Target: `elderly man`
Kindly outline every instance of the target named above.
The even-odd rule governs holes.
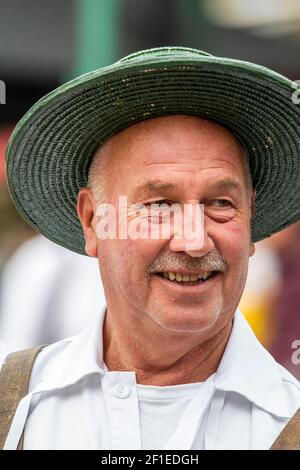
[[[61,87],[37,103],[17,126],[7,151],[7,168],[10,191],[19,210],[30,224],[49,238],[66,248],[98,258],[107,305],[97,320],[77,336],[43,348],[31,367],[38,350],[10,357],[3,365],[2,380],[10,399],[10,416],[5,418],[4,449],[47,449],[269,449],[300,405],[300,386],[296,379],[277,363],[259,343],[237,307],[245,285],[249,257],[254,253],[254,242],[271,235],[300,218],[300,118],[300,110],[292,96],[298,93],[297,85],[267,69],[240,61],[214,57],[200,51],[182,48],[161,48],[134,54],[109,67],[87,74]],[[295,416],[274,446],[298,447],[299,439]],[[12,384],[25,384],[24,373],[30,376],[29,388],[17,397]]]

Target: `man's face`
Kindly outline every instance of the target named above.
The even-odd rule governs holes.
[[[190,204],[192,208],[203,203],[204,217],[202,227],[204,238],[191,248],[184,236],[176,239],[172,230],[169,239],[153,239],[149,238],[101,240],[96,239],[95,230],[97,220],[94,216],[93,234],[87,238],[87,247],[91,254],[98,257],[102,280],[108,304],[141,320],[150,319],[163,329],[176,332],[201,332],[218,329],[231,318],[238,304],[245,284],[249,257],[255,252],[250,237],[250,208],[243,151],[238,141],[228,130],[214,122],[191,116],[169,116],[149,120],[133,125],[111,138],[105,145],[105,200],[115,205],[118,214],[118,196],[125,195],[128,199],[128,204],[142,204],[148,207],[153,202],[167,201],[168,206]],[[197,277],[212,271],[212,276],[205,280]],[[179,273],[187,277],[180,281]],[[127,221],[132,222],[130,216]]]

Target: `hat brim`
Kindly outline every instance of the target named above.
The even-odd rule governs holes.
[[[173,114],[199,115],[215,120],[227,127],[238,137],[247,150],[254,185],[256,189],[256,211],[252,226],[252,241],[259,241],[300,219],[300,109],[291,98],[298,88],[295,83],[268,69],[245,62],[208,56],[189,58],[182,56],[167,57],[163,56],[129,61],[120,61],[113,65],[84,75],[58,88],[37,102],[22,119],[16,127],[10,140],[6,155],[9,190],[18,210],[31,226],[53,241],[75,252],[85,254],[83,232],[76,211],[78,190],[87,184],[88,168],[96,148],[114,134],[136,122],[155,117]]]

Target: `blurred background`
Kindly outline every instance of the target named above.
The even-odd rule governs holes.
[[[60,84],[80,74],[108,64],[134,51],[159,46],[176,45],[199,48],[216,55],[248,60],[271,68],[293,80],[300,80],[300,0],[50,0],[0,0],[0,81],[4,82],[6,90],[5,103],[0,103],[0,338],[6,342],[8,350],[20,349],[57,340],[77,333],[99,310],[105,301],[95,260],[75,254],[57,246],[32,230],[21,219],[10,200],[5,179],[5,150],[9,136],[16,123],[35,101]],[[296,224],[257,245],[256,254],[250,261],[248,281],[240,306],[257,336],[276,359],[300,379],[300,355],[293,355],[300,344],[300,225]]]

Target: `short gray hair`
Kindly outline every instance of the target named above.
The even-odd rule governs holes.
[[[104,144],[97,148],[92,160],[88,172],[88,176],[87,187],[90,188],[97,202],[103,202],[105,198],[105,178],[104,174],[105,170],[105,149]]]

